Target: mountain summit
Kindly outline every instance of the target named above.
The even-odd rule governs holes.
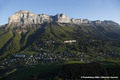
[[[13,15],[9,17],[8,25],[9,24],[15,24],[19,25],[24,24],[41,24],[47,22],[55,21],[61,23],[66,23],[81,24],[92,24],[90,23],[95,24],[108,24],[112,25],[110,24],[114,25],[118,25],[118,24],[112,21],[104,20],[106,21],[95,20],[97,21],[91,21],[87,19],[82,19],[84,20],[80,19],[73,19],[75,18],[70,19],[64,14],[58,14],[54,16],[52,16],[44,14],[36,14],[29,11],[21,10],[17,12]]]

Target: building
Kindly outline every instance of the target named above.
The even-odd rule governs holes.
[[[64,41],[64,43],[72,43],[77,41],[75,40],[66,40],[68,41]]]
[[[20,57],[18,58],[22,57],[25,57],[25,55],[16,55],[13,57]]]

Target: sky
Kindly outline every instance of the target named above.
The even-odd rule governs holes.
[[[116,22],[120,24],[120,0],[0,0],[0,25],[3,25],[8,23],[8,20],[9,16],[13,15],[16,12],[20,10],[25,10],[30,11],[37,14],[41,14],[56,15],[58,13],[62,13],[66,14],[69,18],[81,19],[98,20],[111,20]]]

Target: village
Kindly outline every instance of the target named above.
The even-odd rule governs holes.
[[[94,62],[99,60],[101,59],[105,59],[106,57],[110,57],[109,58],[113,56],[114,56],[114,52],[108,52],[104,53],[100,52],[96,54],[93,54],[97,56],[92,57],[94,56],[88,53],[90,52],[85,53],[87,52],[75,52],[77,53],[69,52],[63,52],[57,53],[49,51],[45,52],[47,51],[42,51],[44,52],[40,52],[30,55],[25,55],[21,54],[11,55],[13,54],[7,55],[9,56],[5,58],[3,62],[0,63],[0,68],[13,68],[27,66],[39,64],[52,63],[64,62],[72,60],[70,61],[81,61],[85,63],[90,63],[94,61]],[[67,40],[69,41],[64,41],[64,43],[73,43],[77,41],[75,40]],[[47,44],[51,44],[55,42],[51,40],[46,42]],[[120,60],[120,58],[115,58],[118,60]]]
[[[62,52],[58,54],[50,52],[43,52],[41,53],[37,53],[33,55],[28,55],[30,56],[26,55],[20,55],[22,54],[16,55],[10,55],[8,59],[7,57],[6,60],[2,63],[1,64],[0,68],[13,68],[27,66],[39,64],[52,63],[65,62],[69,60],[76,61],[83,61],[85,63],[90,63],[94,60],[88,58],[92,57],[88,55],[87,55],[84,53],[79,52],[79,53],[64,52],[62,54]],[[105,54],[100,53],[100,55],[103,55],[101,56],[95,57],[96,61],[98,59],[103,59],[105,58]],[[109,52],[107,56],[111,56]]]
[[[57,54],[49,52],[44,52],[42,53],[37,53],[33,55],[28,56],[24,55],[10,55],[9,60],[8,58],[2,63],[2,67],[8,68],[9,67],[19,67],[24,66],[33,65],[41,63],[41,64],[46,63],[54,63],[61,62],[75,58],[79,58],[80,62],[81,61],[85,60],[83,59],[84,55],[80,55],[80,53],[75,54],[73,53],[69,53],[71,52],[67,53],[66,52],[64,53]]]

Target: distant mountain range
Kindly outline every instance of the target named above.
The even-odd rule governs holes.
[[[55,21],[61,23],[66,23],[81,24],[104,24],[119,25],[117,23],[109,20],[102,21],[98,20],[94,21],[91,21],[87,19],[82,19],[84,20],[80,19],[73,19],[75,18],[70,19],[64,14],[58,14],[54,16],[52,16],[44,14],[36,14],[29,11],[22,10],[17,12],[16,12],[14,15],[10,16],[8,23],[9,24],[13,24],[13,23],[18,25],[23,24],[42,24],[42,23]]]
[[[58,52],[68,52],[73,51],[80,52],[93,51],[90,53],[99,52],[97,53],[102,52],[104,53],[108,51],[114,51],[114,50],[118,52],[120,51],[120,48],[118,44],[120,39],[120,25],[115,22],[111,21],[106,21],[108,20],[102,21],[98,20],[94,21],[91,21],[87,19],[81,20],[83,19],[70,19],[64,14],[58,14],[54,16],[50,16],[45,14],[40,14],[40,15],[32,13],[33,12],[25,11],[22,10],[17,12],[9,18],[8,24],[1,26],[0,27],[0,58],[6,57],[7,55],[12,54],[28,54],[31,52],[42,49],[45,51]],[[72,44],[65,43],[63,42],[67,40],[76,40],[76,43]],[[117,40],[118,42],[115,41]]]

